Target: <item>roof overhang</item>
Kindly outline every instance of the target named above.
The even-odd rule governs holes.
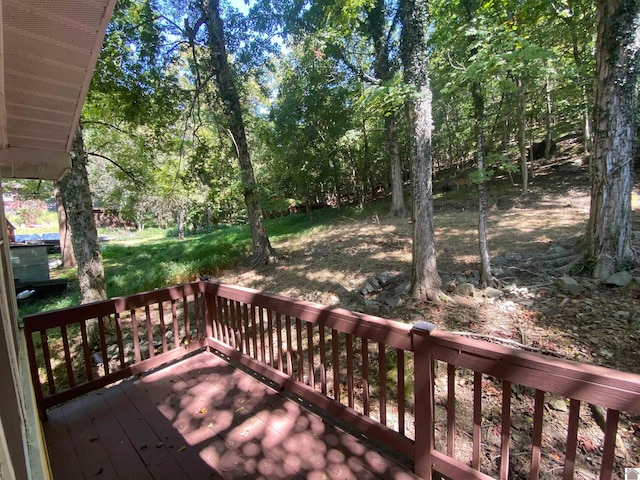
[[[70,166],[69,154],[91,78],[116,0],[0,0],[0,178],[35,178],[47,180],[58,180]]]

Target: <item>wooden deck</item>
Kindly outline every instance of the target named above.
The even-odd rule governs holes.
[[[254,479],[414,479],[418,477],[347,433],[331,425],[243,371],[236,369],[218,356],[204,352],[135,380],[126,381],[49,410],[48,420],[43,423],[55,480],[80,479]]]

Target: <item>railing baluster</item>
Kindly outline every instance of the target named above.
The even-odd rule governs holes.
[[[481,436],[482,414],[482,372],[474,372],[473,412],[473,435],[472,458],[471,466],[476,470],[480,471],[481,461],[480,453],[481,451]]]
[[[257,322],[258,318],[256,314],[256,309],[259,308],[252,304],[251,309],[251,318],[252,326],[251,333],[253,349],[253,358],[257,360],[259,358],[258,351],[258,342],[259,328]]]
[[[362,371],[363,393],[363,414],[368,417],[370,417],[370,402],[369,379],[369,358],[368,343],[368,339],[362,337]]]
[[[258,307],[258,313],[260,337],[260,343],[261,361],[266,364],[268,362],[266,357],[265,338],[264,315],[264,310],[262,307]]]
[[[348,405],[350,408],[354,408],[354,380],[353,378],[354,374],[354,370],[353,339],[353,335],[349,334],[346,334],[346,345],[347,379],[346,377],[347,387]]]
[[[67,325],[62,325],[61,328],[62,337],[65,360],[65,364],[68,382],[70,387],[74,387],[75,385],[73,369],[68,337]]]
[[[249,312],[247,304],[243,303],[242,306],[242,316],[244,323],[244,332],[245,346],[246,350],[245,353],[249,356],[251,356],[251,342],[253,335],[249,327]]]
[[[455,458],[455,435],[456,431],[455,422],[455,406],[456,402],[455,397],[455,365],[447,364],[447,455],[452,458]]]
[[[296,317],[296,354],[298,363],[297,370],[297,378],[299,382],[304,382],[304,356],[302,342],[302,324],[300,319]]]
[[[195,318],[194,318],[196,325],[196,339],[202,338],[202,334],[203,330],[201,324],[201,319],[204,315],[201,315],[201,309],[204,309],[204,298],[196,292],[194,295],[194,308]]]
[[[172,321],[173,325],[174,343],[174,347],[177,348],[180,346],[180,334],[179,329],[177,312],[176,305],[176,301],[172,298],[171,303]]]
[[[600,480],[610,480],[612,476],[618,425],[620,412],[616,410],[608,409],[607,413],[605,429],[605,434],[600,473]]]
[[[240,307],[240,303],[236,301],[232,302],[232,307],[231,311],[233,316],[234,322],[233,321],[234,327],[236,347],[238,351],[243,352],[244,345],[243,340],[242,315],[242,311]]]
[[[273,320],[273,312],[267,309],[267,323],[268,321],[267,329],[269,346],[268,350],[269,354],[269,365],[273,368],[275,368],[274,353]]]
[[[319,327],[319,338],[320,360],[320,371],[321,389],[321,393],[327,395],[327,389],[326,366],[326,355],[325,332],[324,325],[320,324]]]
[[[227,341],[226,343],[235,349],[236,348],[235,337],[235,333],[233,327],[233,319],[232,302],[225,298],[224,301],[224,315],[226,330]]]
[[[183,314],[185,330],[185,344],[189,344],[191,341],[190,322],[189,313],[188,300],[186,294],[182,299]]]
[[[89,381],[93,380],[93,375],[91,365],[91,359],[88,339],[86,323],[83,319],[80,324],[82,343],[85,367],[86,374]]]
[[[278,369],[282,372],[284,372],[284,355],[283,350],[282,327],[282,317],[280,313],[276,312],[275,311],[276,321],[277,348],[278,360]]]
[[[109,360],[107,351],[105,330],[104,325],[104,318],[100,316],[98,319],[99,335],[100,339],[100,343],[104,373],[105,376],[109,374]]]
[[[29,324],[25,322],[25,337],[27,348],[27,353],[29,360],[29,367],[37,405],[40,417],[43,421],[47,418],[46,409],[43,404],[44,396],[42,385],[40,381],[36,356],[35,346],[33,338],[34,333],[31,329]]]
[[[290,377],[294,377],[292,357],[292,353],[293,347],[292,342],[291,319],[290,315],[286,315],[285,318],[286,340],[287,344],[286,351],[286,357],[287,373]]]
[[[147,336],[147,340],[149,345],[148,358],[154,358],[155,354],[154,340],[153,335],[153,328],[151,318],[149,305],[145,305],[145,321]]]
[[[400,349],[396,349],[397,361],[397,370],[398,374],[397,383],[398,413],[398,432],[405,436],[405,365],[404,350]]]
[[[138,327],[136,315],[136,310],[131,308],[130,312],[132,328],[132,332],[134,347],[134,362],[138,363],[142,360],[141,356],[140,343],[138,333]]]
[[[308,363],[308,385],[315,389],[314,361],[314,353],[313,330],[313,324],[310,322],[306,322],[307,341],[308,343],[307,347]]]
[[[339,345],[338,332],[334,329],[331,330],[332,342],[332,363],[333,379],[334,399],[339,403],[341,397],[340,393],[339,354]]]
[[[503,380],[502,385],[502,404],[501,427],[501,449],[500,472],[500,480],[507,480],[509,476],[510,438],[511,418],[511,382]]]
[[[210,295],[209,297],[211,300],[211,305],[209,323],[210,323],[213,337],[214,338],[220,341],[224,341],[221,335],[220,324],[220,316],[219,297],[216,295]]]
[[[542,440],[542,434],[544,415],[544,410],[545,392],[540,390],[536,390],[535,393],[534,412],[532,438],[532,451],[530,476],[530,480],[536,480],[539,478],[540,470],[541,448]]]
[[[168,347],[166,339],[166,327],[164,319],[164,312],[163,303],[161,300],[158,304],[158,313],[161,332],[162,352],[165,353],[168,351]]]
[[[51,360],[47,334],[45,330],[41,330],[40,333],[41,342],[43,353],[43,357],[47,374],[47,378],[50,395],[56,394],[56,388],[51,364]]]
[[[387,374],[386,361],[386,351],[384,343],[378,343],[378,359],[379,381],[379,396],[380,418],[380,424],[387,426],[387,421],[386,412],[387,406],[386,379]]]
[[[125,367],[124,346],[122,327],[122,321],[118,312],[114,313],[115,320],[116,334],[118,349],[118,355],[121,369]]]
[[[573,479],[575,469],[575,465],[579,420],[580,400],[570,399],[567,437],[566,444],[565,461],[563,479],[565,480],[569,480]]]

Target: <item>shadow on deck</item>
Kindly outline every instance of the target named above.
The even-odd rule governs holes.
[[[235,368],[225,360],[211,353],[203,352],[138,379],[124,381],[50,410],[44,427],[54,479],[219,479],[258,478],[281,479],[410,479],[416,476],[353,436],[327,423],[319,416],[307,410],[247,373]]]

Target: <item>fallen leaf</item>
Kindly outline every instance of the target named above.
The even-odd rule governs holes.
[[[185,450],[186,448],[186,446],[182,446],[177,450],[180,452]]]

